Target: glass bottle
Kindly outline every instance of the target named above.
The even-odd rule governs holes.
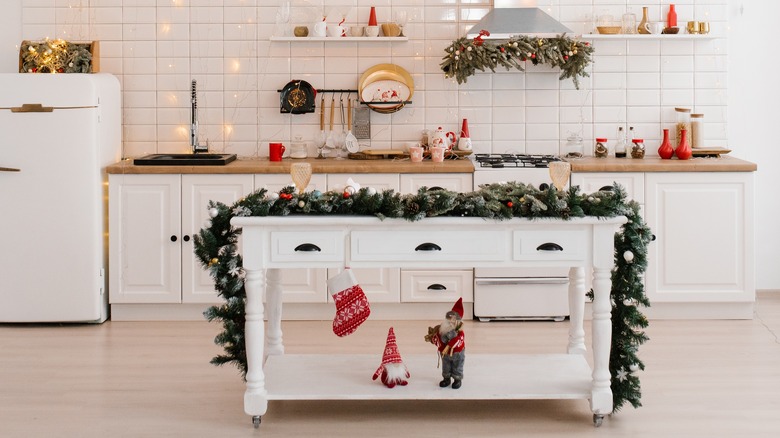
[[[650,34],[649,25],[648,11],[648,7],[643,7],[643,13],[642,18],[637,28],[637,32],[640,34]]]
[[[608,157],[609,151],[607,144],[608,138],[596,138],[596,143],[594,149],[594,156],[597,158],[604,158]]]
[[[626,140],[624,131],[622,126],[618,127],[617,138],[614,149],[616,158],[626,158]]]
[[[691,131],[691,120],[690,116],[691,110],[687,108],[675,108],[677,118],[675,138],[677,144],[679,144],[681,137],[681,130]]]
[[[703,114],[691,114],[691,119],[690,142],[692,148],[704,148],[703,133]]]
[[[669,10],[667,16],[667,26],[668,28],[677,27],[677,15],[674,4],[670,4],[669,6]]]

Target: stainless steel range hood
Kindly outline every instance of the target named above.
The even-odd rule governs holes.
[[[471,38],[476,37],[480,30],[487,30],[491,35],[485,39],[508,39],[513,36],[522,35],[530,35],[544,38],[557,36],[566,33],[572,35],[573,31],[540,9],[532,7],[524,8],[494,8],[469,30],[466,37]]]

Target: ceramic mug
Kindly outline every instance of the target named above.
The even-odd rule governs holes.
[[[653,23],[647,23],[647,28],[651,34],[661,34],[663,31],[665,27],[665,23],[663,22],[655,22]]]
[[[317,21],[319,22],[315,22],[311,28],[311,32],[314,37],[325,37],[326,35],[326,30],[327,26],[326,22],[322,21]]]
[[[365,32],[366,36],[371,37],[377,37],[379,34],[379,26],[375,25],[376,26],[366,26],[365,28]]]
[[[277,162],[282,161],[283,155],[286,149],[282,143],[275,142],[271,142],[269,145],[269,157],[270,161],[274,161]]]
[[[461,151],[468,151],[472,150],[472,143],[469,137],[461,137],[458,141],[457,145],[457,149]]]
[[[413,146],[409,148],[410,158],[411,162],[415,162],[415,163],[424,161],[423,160],[423,148],[420,146]]]
[[[431,150],[431,157],[433,162],[443,162],[444,158],[445,151],[446,149],[442,147],[432,147]]]

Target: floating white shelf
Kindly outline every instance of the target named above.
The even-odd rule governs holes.
[[[325,42],[395,42],[408,41],[408,37],[387,37],[383,36],[371,37],[354,37],[350,36],[344,37],[286,37],[272,36],[269,41],[294,42],[316,42],[320,41]]]
[[[706,34],[704,35],[698,34],[628,34],[582,34],[580,39],[587,40],[707,40],[720,38],[720,36],[712,34]]]

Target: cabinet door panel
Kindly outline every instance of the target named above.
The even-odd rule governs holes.
[[[649,260],[647,274],[648,296],[652,302],[708,302],[753,301],[755,292],[753,273],[752,185],[752,173],[667,173],[647,175],[646,220],[659,239],[649,246]]]
[[[110,282],[109,295],[111,303],[177,303],[181,302],[180,175],[110,175],[109,204],[111,221],[109,225],[110,265]]]
[[[209,201],[217,201],[230,205],[253,190],[253,179],[251,175],[182,175],[182,303],[217,303],[222,302],[214,288],[213,280],[195,257],[192,237],[199,232],[209,218],[208,211]]]

